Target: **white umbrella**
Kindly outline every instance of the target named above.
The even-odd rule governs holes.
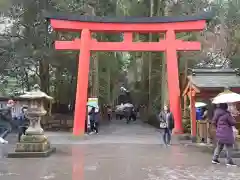
[[[124,107],[124,105],[122,103],[121,105],[117,105],[116,107],[116,111],[123,111]]]
[[[212,103],[215,104],[226,103],[230,103],[239,102],[240,100],[240,95],[231,91],[227,90],[228,91],[224,91],[224,92],[219,94],[214,98],[213,99]]]
[[[208,104],[206,104],[202,102],[196,102],[195,105],[196,108],[203,107],[207,105]],[[190,109],[190,106],[189,107]]]
[[[127,103],[123,105],[124,107],[125,108],[130,107],[134,107],[133,104]]]

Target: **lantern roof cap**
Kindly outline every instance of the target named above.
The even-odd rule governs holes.
[[[20,98],[29,99],[44,99],[53,100],[53,97],[49,96],[44,92],[43,93],[40,89],[40,86],[37,84],[35,84],[32,91],[27,92],[24,94],[19,96]]]

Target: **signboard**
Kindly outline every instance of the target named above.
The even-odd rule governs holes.
[[[88,98],[87,106],[98,108],[98,98]]]

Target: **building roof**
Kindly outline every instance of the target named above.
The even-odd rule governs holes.
[[[189,81],[190,82],[195,86],[199,88],[233,88],[240,87],[240,73],[239,69],[190,69],[189,72],[190,72],[188,77],[187,77]]]
[[[64,20],[73,21],[90,22],[109,23],[158,23],[163,23],[180,22],[191,21],[206,20],[208,21],[212,19],[214,15],[213,12],[204,12],[196,15],[188,16],[168,17],[141,17],[131,17],[127,16],[123,17],[106,17],[92,16],[88,16],[76,14],[59,12],[51,12],[43,11],[43,16],[47,19],[51,19]]]

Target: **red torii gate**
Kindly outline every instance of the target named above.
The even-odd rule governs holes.
[[[206,13],[197,16],[171,17],[147,17],[141,18],[135,17],[113,18],[103,17],[81,16],[70,14],[55,13],[53,14],[45,12],[45,17],[50,20],[52,28],[56,30],[63,31],[81,32],[81,38],[70,41],[55,41],[55,48],[58,50],[80,50],[78,72],[75,111],[73,133],[75,135],[80,135],[84,134],[85,126],[86,109],[87,99],[88,79],[91,51],[161,51],[166,52],[167,64],[167,71],[170,109],[173,113],[175,122],[175,133],[183,133],[182,122],[179,82],[177,51],[196,51],[201,49],[201,44],[198,42],[186,42],[181,40],[177,40],[175,33],[180,32],[200,31],[204,29],[206,25],[206,21],[211,19],[211,13]],[[94,32],[100,32],[123,33],[124,37],[123,42],[99,42],[92,38],[90,34]],[[133,32],[142,33],[165,33],[167,37],[163,40],[159,42],[133,42]]]

